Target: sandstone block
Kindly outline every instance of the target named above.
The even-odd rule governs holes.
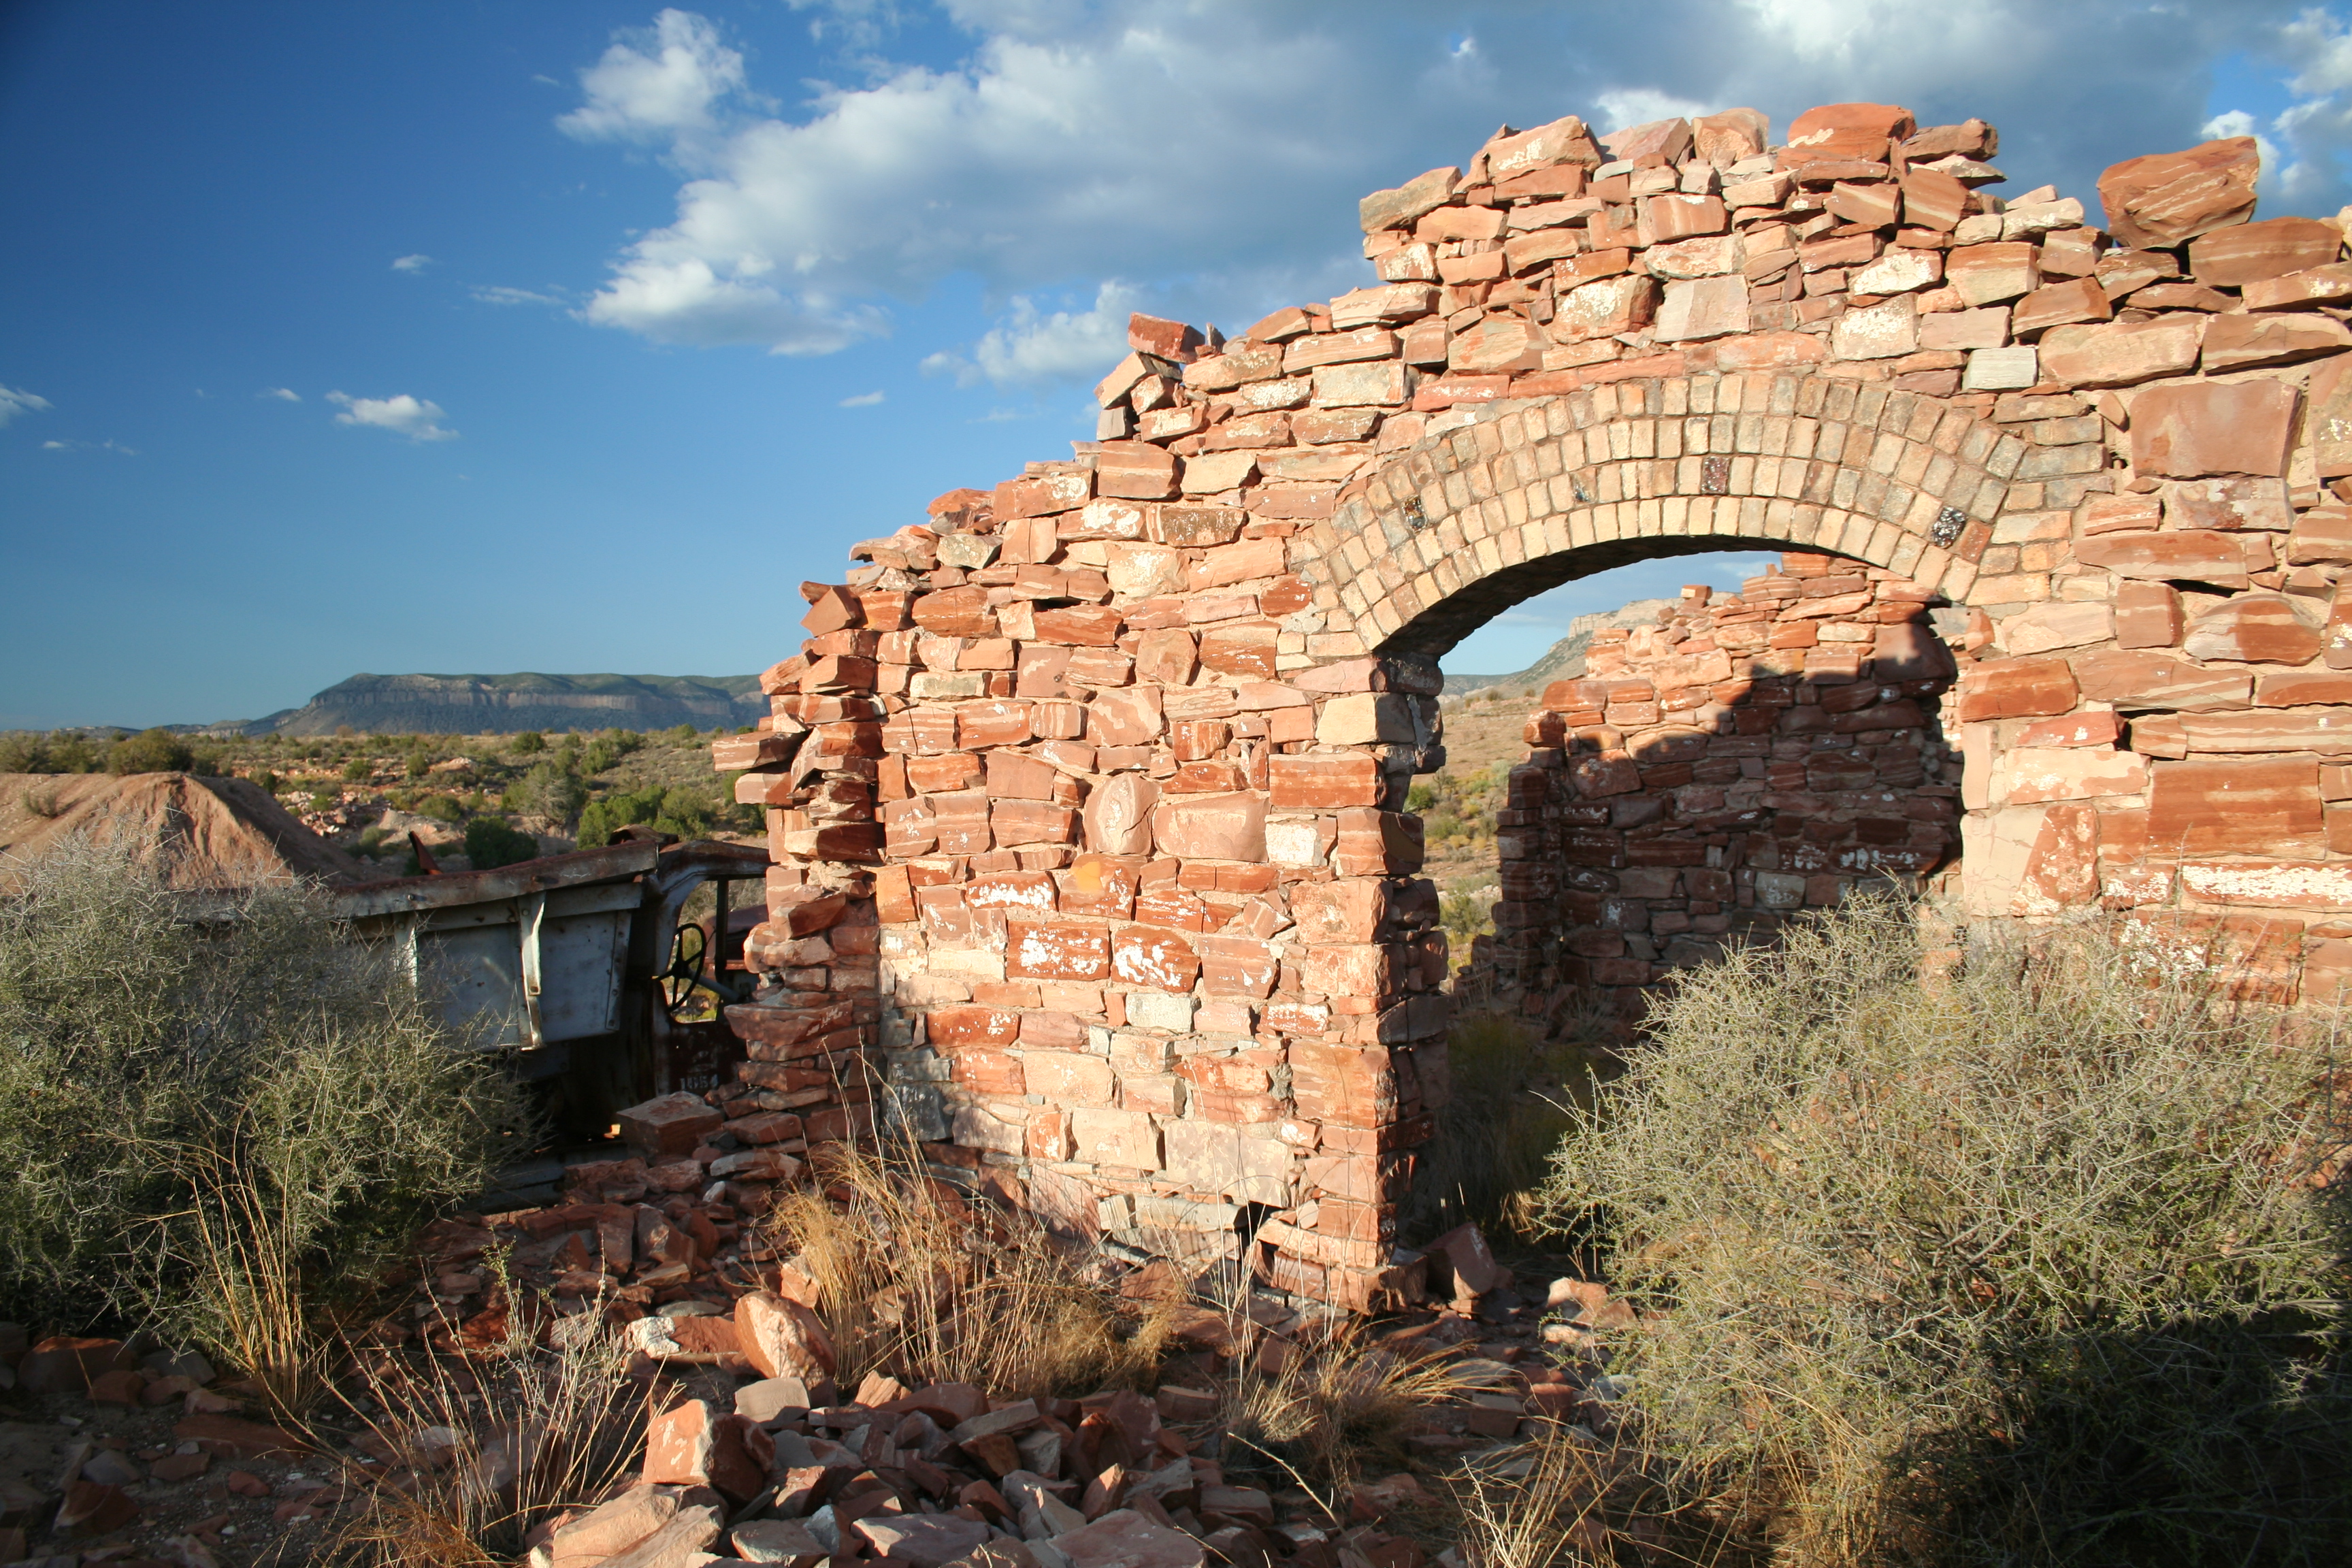
[[[811,1384],[831,1377],[836,1360],[829,1333],[809,1307],[769,1291],[755,1291],[737,1299],[734,1328],[743,1353],[766,1378],[793,1377]]]
[[[1745,279],[1735,274],[1672,281],[1665,286],[1664,300],[1656,312],[1654,333],[1659,342],[1697,341],[1747,331],[1749,326],[1748,291]]]
[[[1142,925],[1122,927],[1112,938],[1112,970],[1117,978],[1127,983],[1171,992],[1190,993],[1198,975],[1201,963],[1192,946],[1179,932]]]
[[[2301,313],[2283,315],[2216,315],[2204,336],[2201,363],[2208,374],[2269,363],[2280,363],[2337,353],[2352,345],[2352,330],[2327,316]]]
[[[2012,331],[2021,337],[2059,325],[2108,321],[2113,312],[2106,296],[2093,278],[2077,278],[2039,288],[2018,300],[2012,310]]]
[[[2254,663],[2299,665],[2319,657],[2326,612],[2307,597],[2281,594],[2252,593],[2237,596],[2190,621],[2181,646],[2186,655],[2201,659]]]
[[[2325,844],[2325,821],[2318,786],[2318,763],[2312,758],[2234,758],[2230,760],[2157,762],[2151,767],[2147,841],[2150,851],[2162,855],[2316,853]]]
[[[2284,472],[2294,433],[2298,397],[2295,388],[2276,381],[2260,380],[2231,384],[2197,384],[2156,386],[2140,395],[2133,405],[2131,429],[2134,468],[2143,476],[2179,478],[2233,474],[2276,476]]]
[[[648,1158],[677,1156],[689,1152],[709,1133],[718,1131],[725,1120],[724,1113],[709,1105],[700,1095],[681,1091],[659,1097],[617,1113],[623,1138]]]
[[[1250,792],[1166,799],[1151,811],[1152,833],[1160,852],[1190,859],[1262,862],[1265,859],[1265,797]]]
[[[2186,659],[2162,653],[2118,650],[2076,653],[2071,659],[2084,697],[2136,710],[2196,710],[2243,706],[2249,699],[2252,679],[2245,671],[2207,670]]]
[[[1631,274],[1588,282],[1573,289],[1559,300],[1549,331],[1556,342],[1569,343],[1639,330],[1652,321],[1659,288],[1655,280],[1643,274]]]
[[[1103,928],[1090,925],[1008,922],[1005,955],[1006,977],[1082,982],[1104,980],[1110,974],[1108,935]]]
[[[1160,1135],[1150,1116],[1139,1112],[1080,1107],[1071,1112],[1071,1133],[1080,1160],[1130,1170],[1150,1171],[1160,1168]]]
[[[1827,211],[1843,222],[1874,228],[1891,228],[1900,222],[1902,211],[1901,186],[1884,180],[1863,183],[1836,182],[1826,201]]]
[[[2123,648],[2171,647],[2177,646],[2185,626],[2179,593],[2165,583],[2126,582],[2117,584],[2114,605],[2116,644]]]
[[[1515,316],[1489,316],[1452,339],[1447,359],[1448,369],[1464,374],[1510,374],[1540,369],[1543,338],[1533,323]]]
[[[1895,248],[1886,251],[1879,258],[1849,276],[1849,289],[1854,294],[1884,296],[1927,288],[1943,278],[1943,258],[1939,252]],[[1985,343],[1927,345],[1922,346],[1999,346],[1995,343]],[[1942,312],[1954,315],[1976,312]]]
[[[2029,243],[1994,243],[1958,247],[1947,255],[1945,265],[1947,281],[1970,307],[1990,306],[2020,299],[2040,287],[2040,276],[2034,247]]]
[[[2037,349],[2030,346],[1978,349],[1969,353],[1963,379],[1963,390],[1971,392],[2019,390],[2037,384],[2041,376]]]
[[[2288,216],[2221,227],[2194,239],[2189,247],[2189,270],[2200,283],[2212,287],[2239,287],[2333,263],[2340,258],[2343,242],[2339,230],[2312,218]]]
[[[1918,312],[1916,297],[1906,293],[1862,309],[1851,310],[1837,319],[1832,329],[1832,353],[1836,359],[1868,360],[1895,357],[1916,352],[1918,341]]]
[[[1775,154],[1780,167],[1788,168],[1812,163],[1849,160],[1883,163],[1888,158],[1891,143],[1908,137],[1916,126],[1911,112],[1898,106],[1866,103],[1847,103],[1816,107],[1805,111],[1790,123],[1786,144]]]
[[[1416,729],[1410,700],[1401,694],[1361,692],[1336,697],[1327,702],[1318,719],[1317,741],[1324,744],[1362,744],[1415,742]]]
[[[1447,167],[1431,170],[1401,186],[1370,194],[1360,202],[1360,216],[1363,231],[1369,234],[1381,229],[1403,227],[1450,200],[1462,180],[1461,169]]]
[[[2248,284],[2241,290],[2248,310],[2294,310],[2321,304],[2340,305],[2352,300],[2352,265],[2332,264]]]
[[[2104,751],[2085,747],[2019,745],[1998,756],[1990,787],[1993,805],[2016,805],[2142,793],[2147,785],[2147,760],[2131,752]]]
[[[1269,805],[1276,809],[1307,809],[1378,805],[1381,795],[1381,775],[1376,760],[1369,754],[1355,752],[1327,755],[1278,756],[1268,759]]]
[[[1093,1522],[1054,1537],[1053,1545],[1073,1568],[1203,1568],[1207,1555],[1202,1543],[1190,1535],[1155,1522],[1133,1510],[1122,1509],[1106,1513]]]
[[[1963,674],[1958,713],[1962,722],[2016,717],[2031,717],[2067,712],[2076,704],[2078,690],[2074,672],[2064,658],[2016,658],[1978,663]]]
[[[765,1483],[765,1465],[755,1462],[746,1447],[742,1434],[750,1423],[730,1414],[721,1415],[709,1401],[688,1400],[649,1423],[643,1475],[646,1486],[709,1487],[740,1505],[759,1492]],[[656,1535],[677,1530],[687,1517],[700,1510],[688,1510],[662,1527]],[[716,1538],[715,1520],[707,1542]]]
[[[2039,605],[2002,624],[2000,635],[2003,649],[2014,656],[2039,654],[2106,640],[2114,632],[2114,616],[2109,605],[2057,601]]]
[[[2139,247],[2169,248],[2219,227],[2243,222],[2253,212],[2259,156],[2253,137],[2235,137],[2209,142],[2180,153],[2147,155],[2122,161],[2104,171],[2097,186],[2110,231],[2120,244]]]
[[[2040,342],[2042,369],[2049,380],[2071,386],[2123,385],[2195,369],[2209,319],[2200,314],[2179,313],[2141,321],[2096,326],[2062,326],[2050,330]]]
[[[1167,448],[1146,442],[1115,440],[1100,443],[1097,458],[1096,482],[1097,493],[1108,497],[1147,500],[1163,500],[1177,493],[1179,460]]]
[[[2118,531],[2086,536],[2075,543],[2076,558],[2085,565],[2100,567],[2126,578],[2206,582],[2238,587],[2248,586],[2248,573],[2268,569],[2272,559],[2268,536],[2208,530],[2180,530],[2170,531]]]

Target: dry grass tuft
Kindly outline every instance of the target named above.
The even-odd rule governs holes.
[[[1475,1568],[1554,1568],[1555,1563],[1609,1563],[1611,1533],[1602,1505],[1612,1483],[1608,1466],[1590,1436],[1558,1422],[1545,1422],[1533,1440],[1483,1457],[1465,1468],[1452,1482],[1465,1559]]]
[[[196,1342],[215,1358],[241,1371],[279,1416],[298,1418],[313,1406],[326,1388],[328,1357],[304,1279],[303,1257],[308,1232],[298,1196],[211,1149],[189,1148],[180,1151],[177,1163],[194,1200],[183,1214],[164,1217],[181,1227],[187,1295],[202,1306],[187,1315]]]
[[[1165,1352],[1180,1301],[1129,1300],[1113,1288],[1117,1267],[1100,1254],[1053,1237],[1031,1215],[1003,1213],[923,1173],[918,1158],[851,1149],[822,1158],[814,1184],[784,1194],[764,1221],[767,1231],[819,1288],[818,1315],[834,1338],[841,1384],[852,1387],[868,1371],[918,1382],[967,1382],[998,1394],[1067,1397],[1115,1386],[1149,1387]]]
[[[1551,1222],[1600,1242],[1612,1282],[1644,1316],[1610,1364],[1640,1414],[1632,1430],[1711,1488],[1725,1518],[1758,1520],[1777,1561],[1803,1563],[2340,1563],[2352,1542],[2352,1383],[2342,1362],[2352,1278],[2340,1155],[2347,1137],[2335,1037],[2159,970],[2103,924],[2042,933],[2032,949],[1979,945],[1958,974],[1924,982],[1912,910],[1875,900],[1791,931],[1779,952],[1747,952],[1684,976],[1654,1014],[1651,1040],[1564,1142],[1546,1198]]]
[[[1550,1157],[1570,1125],[1570,1107],[1590,1101],[1593,1070],[1572,1021],[1552,1039],[1520,1019],[1496,1014],[1475,1014],[1456,1019],[1447,1037],[1448,1100],[1437,1114],[1436,1134],[1421,1152],[1403,1223],[1406,1235],[1423,1239],[1473,1221],[1491,1238],[1530,1240],[1538,1233],[1534,1199],[1549,1170]]]
[[[394,1468],[373,1484],[359,1483],[352,1514],[336,1537],[331,1559],[341,1568],[491,1568],[516,1560],[530,1529],[562,1510],[599,1501],[627,1476],[643,1448],[645,1416],[640,1389],[626,1377],[626,1342],[593,1310],[556,1321],[543,1347],[520,1311],[510,1315],[508,1337],[483,1352],[462,1358],[423,1351],[363,1359],[344,1403],[365,1429],[359,1445]]]
[[[1403,1442],[1436,1408],[1458,1403],[1464,1394],[1488,1380],[1444,1352],[1394,1351],[1374,1342],[1360,1320],[1336,1320],[1311,1334],[1303,1333],[1286,1345],[1276,1371],[1265,1372],[1256,1357],[1243,1357],[1223,1392],[1219,1423],[1223,1439],[1221,1459],[1230,1472],[1303,1488],[1334,1520],[1347,1520],[1349,1490],[1364,1479],[1402,1468],[1408,1458]]]

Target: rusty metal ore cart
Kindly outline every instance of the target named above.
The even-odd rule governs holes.
[[[756,889],[746,909],[730,909],[734,882],[762,883],[769,862],[765,847],[704,841],[661,845],[649,837],[479,871],[410,878],[341,890],[331,897],[332,911],[365,940],[399,942],[417,980],[474,1048],[504,1054],[520,1075],[540,1088],[562,1130],[574,1136],[599,1136],[619,1109],[675,1089],[706,1090],[722,1082],[742,1048],[724,1023],[720,1006],[749,988],[741,960],[744,928],[764,896]],[[715,884],[716,914],[708,923],[681,921],[688,900],[704,883]]]

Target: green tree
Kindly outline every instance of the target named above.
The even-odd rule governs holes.
[[[536,838],[517,829],[499,817],[479,816],[466,825],[465,853],[476,870],[489,869],[538,858],[540,851]]]
[[[176,735],[163,728],[152,728],[116,742],[107,754],[107,770],[118,775],[188,770],[194,759],[189,747]]]
[[[510,744],[510,750],[519,754],[534,754],[546,751],[546,742],[543,734],[535,731],[527,731],[515,735]]]
[[[508,805],[512,810],[540,816],[562,827],[578,818],[589,795],[583,780],[576,773],[547,762],[535,765],[508,794]]]

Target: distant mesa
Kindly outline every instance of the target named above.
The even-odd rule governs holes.
[[[305,705],[237,726],[245,734],[329,735],[346,726],[360,732],[474,734],[600,729],[655,731],[688,723],[698,729],[749,726],[770,710],[755,675],[716,677],[595,674],[568,676],[528,672],[504,675],[356,675],[318,693]]]
[[[1616,610],[1577,616],[1570,621],[1570,633],[1527,669],[1508,675],[1445,674],[1444,694],[1447,698],[1465,697],[1470,693],[1491,687],[1514,691],[1525,687],[1539,688],[1555,680],[1582,678],[1585,659],[1594,632],[1603,629],[1656,625],[1659,613],[1680,603],[1675,597],[1636,600]]]

